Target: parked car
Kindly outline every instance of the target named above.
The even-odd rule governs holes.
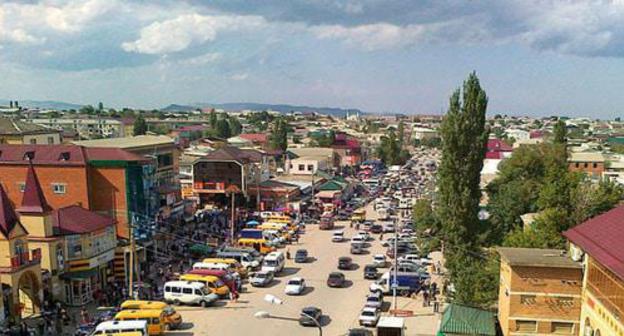
[[[359,321],[360,325],[364,326],[368,326],[375,327],[380,317],[380,312],[377,308],[369,307],[364,307],[361,312],[359,317]]]
[[[364,266],[364,278],[367,279],[377,279],[379,275],[377,268],[377,266],[371,264]]]
[[[306,286],[304,278],[297,277],[290,279],[287,283],[285,289],[285,294],[290,295],[298,295],[302,294],[305,289]]]
[[[338,260],[338,269],[343,270],[350,270],[353,266],[352,262],[352,258],[348,257],[340,257]]]
[[[268,285],[273,281],[274,277],[274,273],[271,271],[259,271],[254,274],[249,281],[252,286],[257,287],[264,287]]]
[[[372,336],[374,335],[372,331],[368,329],[362,328],[353,328],[355,329],[350,329],[348,334],[346,335],[349,336]]]
[[[303,263],[307,262],[308,258],[308,251],[304,249],[300,249],[296,251],[296,252],[294,261],[297,263]]]
[[[333,272],[329,274],[327,281],[327,285],[330,287],[340,287],[344,286],[345,280],[345,276],[343,273],[339,272]]]
[[[357,235],[362,237],[364,241],[368,241],[372,239],[372,238],[369,233],[370,232],[364,231],[358,231]]]
[[[350,249],[350,253],[353,254],[363,254],[365,251],[361,244],[353,244],[352,242]]]
[[[371,307],[379,309],[383,306],[383,295],[379,292],[373,292],[375,293],[371,293],[367,296],[365,306],[367,307]]]
[[[316,327],[317,325],[321,323],[322,315],[322,310],[319,308],[311,306],[302,309],[302,312],[299,319],[299,324],[303,326],[312,326]]]
[[[385,255],[381,254],[375,254],[373,257],[373,263],[371,263],[377,267],[382,268],[383,268],[387,266],[387,260]]]
[[[371,232],[375,234],[379,234],[383,232],[383,227],[381,225],[377,224],[373,224],[371,227],[370,232]]]

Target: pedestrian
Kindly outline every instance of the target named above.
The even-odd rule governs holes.
[[[20,325],[20,329],[19,332],[20,336],[29,336],[29,332],[27,324],[23,321],[22,321]]]
[[[286,259],[290,260],[290,252],[288,248],[286,251]]]
[[[438,313],[439,311],[439,304],[440,304],[438,300],[436,299],[434,299],[433,304],[433,311],[434,313]]]
[[[436,274],[440,275],[442,272],[442,266],[440,261],[438,260],[436,263]]]
[[[63,326],[62,321],[58,318],[57,318],[54,324],[56,335],[60,335],[59,336],[63,334]]]
[[[432,299],[433,297],[434,301],[437,293],[437,283],[433,282],[432,284],[431,282],[431,286],[430,284]]]
[[[86,309],[86,307],[82,307],[80,313],[81,318],[81,322],[82,324],[86,324],[89,323],[89,315]]]
[[[429,295],[426,289],[424,290],[423,291],[423,307],[428,307],[429,305]]]
[[[297,234],[295,234],[295,240],[298,245],[299,242],[299,235]]]
[[[383,241],[383,235],[384,237],[383,231],[380,235],[380,239],[379,237],[380,241]]]

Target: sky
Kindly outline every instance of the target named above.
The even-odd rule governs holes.
[[[0,98],[18,100],[53,100],[94,105],[100,101],[111,107],[159,108],[172,103],[185,104],[204,102],[251,102],[358,108],[365,111],[416,114],[437,114],[446,112],[449,97],[472,71],[476,72],[489,97],[488,113],[541,116],[560,115],[612,118],[624,114],[624,0],[305,0],[82,0],[0,0]]]

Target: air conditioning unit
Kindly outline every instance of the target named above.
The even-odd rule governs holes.
[[[582,260],[584,253],[581,249],[576,246],[572,244],[570,246],[571,259],[574,261],[579,262]]]

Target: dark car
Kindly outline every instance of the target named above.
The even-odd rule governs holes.
[[[298,263],[303,263],[307,262],[308,256],[308,251],[304,249],[300,249],[296,251],[295,258],[295,262]]]
[[[342,287],[344,284],[345,280],[345,276],[343,273],[339,272],[333,272],[329,274],[327,281],[327,285],[330,287]]]
[[[378,275],[378,270],[376,266],[374,265],[366,265],[364,268],[364,278],[367,279],[377,279]]]
[[[353,267],[352,260],[350,257],[340,257],[338,260],[338,269],[345,270],[349,270]]]
[[[303,326],[317,326],[317,324],[320,324],[322,316],[322,312],[320,308],[310,306],[303,308],[299,320],[299,324]]]
[[[346,336],[373,336],[373,332],[370,330],[363,328],[353,328],[355,329],[350,329],[348,335]]]
[[[371,227],[370,232],[377,234],[379,234],[383,232],[383,227],[381,225],[377,224],[373,224]]]
[[[398,255],[400,256],[404,254],[408,254],[412,252],[413,252],[413,250],[409,248],[402,246],[397,246],[396,250]],[[386,255],[390,258],[393,259],[395,258],[394,251],[395,253],[395,249],[393,248],[388,248]]]

